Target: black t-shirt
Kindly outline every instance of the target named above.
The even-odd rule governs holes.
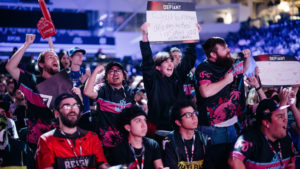
[[[116,165],[123,164],[130,165],[128,164],[135,165],[135,159],[133,153],[127,140],[124,140],[124,141],[114,148],[112,152],[112,160],[111,165]],[[161,156],[159,147],[158,143],[154,140],[149,138],[144,137],[143,140],[143,144],[145,149],[144,160],[144,169],[151,169],[155,168],[153,162],[158,159],[161,159]],[[140,149],[135,149],[139,163],[140,165],[142,156],[138,156],[142,150]]]
[[[196,88],[197,104],[200,115],[199,121],[199,125],[212,125],[220,123],[225,121],[237,115],[241,114],[245,104],[244,88],[243,75],[243,61],[237,61],[233,64],[234,69],[221,67],[210,61],[206,61],[197,66],[195,74],[196,82]],[[226,86],[216,94],[210,97],[206,98],[202,97],[199,91],[199,86],[205,84],[214,83],[219,81],[224,78],[225,73],[232,70],[234,77],[235,75],[234,81]]]
[[[119,89],[112,88],[111,86],[104,82],[98,92],[97,102],[99,106],[98,107],[98,113],[96,122],[97,128],[95,132],[98,133],[102,142],[104,147],[108,147],[109,148],[114,147],[119,144],[122,140],[122,137],[120,133],[117,129],[117,125],[116,118],[117,116],[124,108],[131,107],[131,105],[135,103],[134,101],[133,92],[130,87],[126,86],[123,87]]]
[[[247,169],[262,168],[273,168],[280,167],[280,160],[278,159],[280,156],[280,151],[282,155],[282,162],[286,167],[290,163],[295,161],[294,147],[289,136],[287,136],[274,142],[267,140],[263,134],[257,129],[253,128],[249,128],[245,133],[240,136],[236,142],[232,154],[232,156],[239,159],[244,162]],[[277,155],[272,151],[270,145],[275,149]],[[279,143],[281,148],[279,150]]]
[[[173,141],[175,142],[171,142],[172,140],[170,136],[166,139],[165,139],[163,143],[164,145],[163,158],[163,162],[165,167],[169,167],[172,169],[189,168],[190,164],[189,162],[188,164],[187,157],[185,151],[184,144],[187,148],[189,159],[190,162],[192,155],[192,149],[193,139],[189,140],[184,140],[184,143],[181,136],[176,130],[173,135],[174,140]],[[199,135],[196,131],[195,138],[193,161],[192,163],[193,167],[191,168],[208,168],[208,159],[206,154],[205,153],[206,149],[204,145],[200,139]]]

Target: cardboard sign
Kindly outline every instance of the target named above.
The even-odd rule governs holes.
[[[172,2],[149,1],[147,5],[147,10],[146,14],[147,22],[150,24],[148,28],[148,38],[150,42],[176,42],[195,41],[199,41],[199,34],[197,26],[197,18],[195,10],[195,6],[194,3]]]
[[[42,17],[39,21],[37,25],[37,27],[39,31],[40,32],[43,39],[53,36],[56,34],[56,30],[55,28],[49,12],[44,1],[45,0],[38,0],[40,7],[44,17]]]
[[[42,98],[45,105],[51,109],[53,108],[54,104],[54,102],[57,96],[63,93],[72,93],[71,89],[73,88],[73,84],[71,80],[69,78],[65,70],[58,73],[42,82],[37,85],[37,88]]]
[[[295,59],[295,57],[291,56],[283,55],[279,55],[265,54],[267,55],[262,55],[254,56],[256,63],[260,70],[260,74],[259,74],[261,81],[262,85],[266,87],[279,86],[284,86],[299,85],[300,83],[300,62]]]

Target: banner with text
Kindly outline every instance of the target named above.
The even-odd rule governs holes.
[[[262,85],[267,87],[276,86],[282,86],[299,85],[300,83],[300,63],[295,57],[286,55],[272,54],[265,54],[267,55],[262,55],[254,56],[254,58],[258,67],[259,67],[260,71],[259,75],[261,80]]]
[[[199,34],[197,26],[197,18],[195,8],[195,3],[175,2],[149,1],[147,5],[146,19],[149,24],[148,31],[148,37],[150,42],[174,42],[195,41],[199,41]]]

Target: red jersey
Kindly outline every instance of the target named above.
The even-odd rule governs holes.
[[[98,137],[95,133],[78,128],[77,132],[71,135],[63,134],[60,129],[57,128],[42,135],[39,140],[38,144],[38,148],[36,154],[36,158],[37,168],[40,169],[51,167],[62,169],[79,168],[96,168],[100,165],[107,162],[102,149],[101,142]]]

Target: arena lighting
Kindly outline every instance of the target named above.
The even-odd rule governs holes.
[[[232,16],[230,12],[226,12],[225,15],[224,23],[227,24],[231,24],[232,22]]]
[[[284,11],[285,12],[289,12],[290,9],[289,4],[289,3],[285,1],[281,1],[279,5],[278,4],[278,9]]]

